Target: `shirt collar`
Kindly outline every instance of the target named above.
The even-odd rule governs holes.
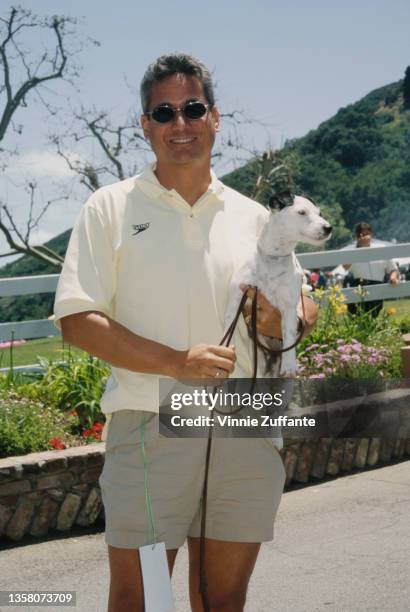
[[[156,162],[152,162],[146,166],[142,172],[136,176],[136,181],[138,185],[147,196],[151,198],[158,198],[166,194],[175,193],[175,190],[168,190],[159,182],[154,172],[156,166]],[[218,201],[224,201],[223,191],[224,193],[224,185],[216,176],[211,168],[211,182],[207,191],[201,196],[201,200],[206,195],[213,195]]]

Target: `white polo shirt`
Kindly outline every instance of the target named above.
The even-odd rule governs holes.
[[[377,260],[377,261],[353,263],[350,268],[350,271],[355,279],[360,279],[380,282],[380,283],[384,282],[385,275],[390,273],[398,269],[394,261],[392,260]],[[380,247],[380,244],[370,242],[370,247]]]
[[[61,329],[59,319],[70,314],[93,310],[104,313],[136,334],[179,350],[185,350],[199,343],[219,344],[224,332],[224,318],[230,280],[235,266],[239,265],[256,240],[269,214],[264,207],[221,183],[214,174],[209,188],[192,207],[174,190],[167,190],[157,180],[151,164],[139,175],[97,190],[85,204],[72,232],[57,289],[54,308],[56,326]],[[106,414],[125,409],[159,411],[158,376],[111,366],[111,374],[101,401],[102,411]],[[233,377],[252,377],[252,351],[244,321],[241,316],[233,341],[236,345],[237,361]]]

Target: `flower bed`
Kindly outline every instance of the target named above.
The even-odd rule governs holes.
[[[336,376],[346,378],[363,378],[384,377],[392,358],[392,350],[385,348],[377,348],[373,346],[366,346],[354,339],[349,343],[339,337],[332,348],[327,344],[312,344],[306,347],[303,353],[299,354],[299,375],[313,379],[319,379]]]
[[[382,310],[379,316],[374,318],[359,307],[357,315],[348,314],[341,288],[335,286],[330,290],[330,294],[325,300],[324,291],[317,290],[314,295],[320,307],[320,314],[317,325],[310,335],[298,346],[299,375],[308,378],[325,378],[329,377],[344,378],[401,378],[402,372],[400,349],[403,345],[401,324],[386,310]]]

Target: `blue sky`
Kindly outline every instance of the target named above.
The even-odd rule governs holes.
[[[187,51],[201,59],[213,72],[217,85],[217,98],[221,110],[241,109],[254,119],[264,122],[265,127],[252,126],[243,130],[243,137],[250,148],[279,147],[285,139],[301,136],[335,113],[339,108],[355,101],[373,89],[402,78],[406,66],[410,64],[410,2],[406,0],[326,0],[271,0],[200,2],[177,0],[172,3],[159,0],[153,3],[122,0],[111,2],[72,0],[68,3],[49,0],[38,2],[21,0],[19,4],[44,15],[62,13],[83,19],[78,31],[100,41],[101,47],[91,46],[77,58],[83,67],[76,91],[54,83],[48,95],[58,104],[68,98],[73,105],[98,106],[118,117],[132,108],[139,112],[138,84],[148,63],[164,52]],[[30,105],[16,116],[27,127],[22,137],[10,136],[7,146],[18,146],[21,157],[0,185],[0,197],[8,200],[20,222],[24,219],[26,204],[20,185],[23,178],[32,175],[38,180],[43,198],[56,195],[50,186],[60,167],[62,179],[65,175],[51,148],[46,145],[47,122],[40,104]],[[79,191],[79,199],[57,204],[44,218],[38,237],[44,240],[71,226],[86,193]],[[40,41],[34,37],[29,42],[34,50],[39,47]],[[4,14],[10,4],[2,0],[0,13]],[[222,175],[227,166],[215,169]]]

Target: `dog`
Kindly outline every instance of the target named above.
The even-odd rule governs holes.
[[[230,286],[228,304],[225,313],[225,324],[228,328],[237,311],[243,294],[240,288],[240,284],[256,286],[269,302],[280,311],[282,319],[282,328],[283,348],[291,346],[296,342],[298,334],[298,323],[297,308],[301,295],[304,273],[293,251],[299,241],[320,246],[331,236],[332,226],[321,216],[320,209],[314,202],[305,197],[284,192],[271,197],[269,201],[270,214],[248,259],[233,274]],[[294,377],[297,372],[296,349],[292,348],[282,353],[279,371],[279,376],[289,378]],[[258,347],[258,365],[257,376],[271,378],[277,375],[278,368],[274,368],[271,360],[266,358],[264,351]],[[263,342],[267,345],[266,338]]]

